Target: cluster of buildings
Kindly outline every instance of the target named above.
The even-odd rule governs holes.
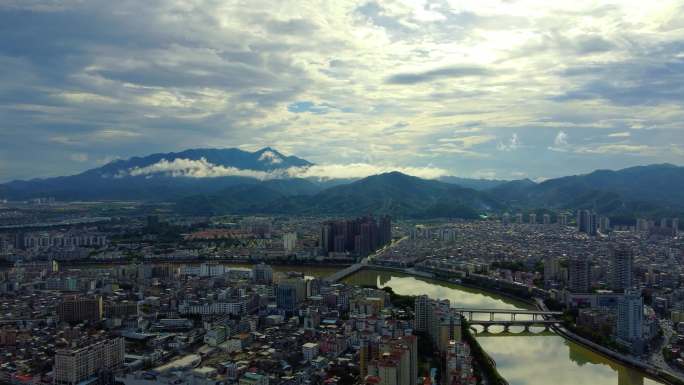
[[[603,330],[617,345],[637,353],[647,350],[650,342],[659,335],[659,319],[679,317],[684,314],[684,307],[682,287],[684,283],[684,242],[673,229],[678,226],[677,220],[665,220],[645,232],[635,227],[623,228],[611,227],[610,222],[588,210],[579,210],[575,227],[567,221],[568,215],[557,214],[558,222],[550,226],[539,225],[533,215],[528,223],[518,224],[500,220],[455,223],[413,227],[408,230],[408,236],[385,250],[373,259],[372,264],[412,269],[458,282],[462,280],[517,294],[548,297],[567,308],[578,309],[577,326],[584,330]],[[560,225],[561,218],[566,218],[565,225]]]
[[[12,261],[21,260],[46,259],[47,258],[59,260],[82,259],[94,250],[105,249],[110,245],[106,234],[91,228],[77,229],[54,230],[44,231],[15,231],[10,233],[0,234],[0,255],[4,256],[4,259]]]
[[[380,248],[390,243],[392,239],[392,226],[390,217],[386,216],[381,216],[378,221],[372,217],[364,217],[351,220],[328,221],[322,224],[320,234],[320,250],[323,255],[353,254],[358,256],[365,257]]]
[[[428,338],[439,349],[442,362],[453,378],[444,384],[475,384],[469,347],[461,341],[460,318],[449,310],[448,302],[431,301],[424,297],[411,309],[395,308],[387,291],[330,282],[298,273],[280,273],[262,262],[250,268],[218,268],[214,262],[197,265],[138,264],[72,269],[53,263],[20,263],[0,275],[0,281],[6,284],[0,296],[3,312],[0,317],[0,381],[19,384],[54,384],[213,385],[285,385],[355,383],[390,385],[412,385],[430,375],[419,371],[418,338]],[[415,323],[412,313],[418,311]]]

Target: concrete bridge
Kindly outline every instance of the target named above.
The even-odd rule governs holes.
[[[537,326],[542,326],[546,332],[553,325],[560,322],[554,318],[562,314],[561,312],[526,310],[485,309],[478,309],[458,308],[453,310],[462,315],[468,322],[472,326],[478,325],[484,327],[484,332],[488,332],[490,326],[503,326],[504,332],[508,332],[511,326],[522,326],[525,332],[530,332],[530,327]],[[524,319],[516,318],[524,315]]]
[[[336,272],[324,278],[326,282],[334,283],[339,281],[349,276],[354,274],[360,270],[366,265],[362,261],[361,263],[357,263],[349,266],[344,269],[336,271]]]

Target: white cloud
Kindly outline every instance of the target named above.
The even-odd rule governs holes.
[[[631,133],[629,132],[617,132],[609,134],[606,136],[613,138],[627,138],[631,136]]]
[[[373,175],[395,171],[427,179],[435,179],[444,176],[451,175],[447,170],[435,167],[409,167],[382,165],[378,165],[363,163],[354,163],[350,164],[330,164],[314,165],[307,168],[289,169],[288,174],[293,177],[325,179],[356,178],[361,178]]]
[[[272,173],[254,170],[246,170],[218,165],[208,162],[204,157],[198,160],[177,158],[172,161],[163,159],[156,163],[145,167],[136,167],[119,173],[119,176],[148,176],[157,174],[166,176],[177,177],[202,178],[209,178],[231,176],[249,177],[261,180],[271,179],[276,178]]]
[[[258,159],[259,161],[271,164],[279,164],[283,162],[283,159],[277,154],[271,151],[267,150],[262,153]]]
[[[559,147],[567,146],[568,144],[568,135],[563,131],[559,131],[554,140],[554,146]]]
[[[513,133],[510,138],[507,142],[499,142],[496,148],[500,151],[512,151],[516,150],[520,147],[521,143],[517,133]]]
[[[149,176],[160,175],[174,177],[203,178],[210,178],[234,176],[254,178],[260,180],[291,178],[310,178],[322,180],[333,179],[355,179],[388,172],[397,171],[407,174],[427,179],[434,179],[451,174],[447,170],[434,167],[408,167],[383,165],[376,165],[364,163],[315,165],[307,167],[294,167],[269,171],[264,171],[241,169],[213,164],[204,158],[197,160],[176,158],[172,161],[163,159],[156,163],[145,167],[138,167],[120,171],[117,177],[132,176]]]

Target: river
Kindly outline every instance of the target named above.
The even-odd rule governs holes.
[[[659,384],[660,382],[645,377],[638,371],[624,366],[552,333],[544,333],[537,335],[528,334],[517,336],[504,336],[490,335],[477,337],[481,345],[496,361],[499,372],[512,385],[624,385]],[[390,287],[399,295],[420,295],[425,294],[432,298],[449,299],[454,307],[490,308],[499,309],[524,309],[530,306],[503,297],[455,285],[400,274],[368,270],[363,270],[347,278],[346,282],[361,285],[377,285],[381,287]]]

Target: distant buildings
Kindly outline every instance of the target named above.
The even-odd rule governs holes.
[[[600,216],[598,219],[598,230],[603,234],[607,234],[610,230],[611,226],[610,225],[610,218],[606,216]]]
[[[372,217],[368,217],[358,218],[354,220],[340,221],[330,221],[323,224],[321,228],[320,240],[319,244],[323,255],[329,255],[332,253],[349,253],[361,256],[366,256],[381,247],[391,242],[391,219],[387,216],[382,216],[378,222]]]
[[[297,240],[297,233],[295,232],[288,232],[290,233],[285,233],[283,236],[283,247],[286,252],[290,253],[294,251],[296,246]]]
[[[588,235],[593,236],[597,235],[598,226],[596,213],[589,210],[578,210],[577,215],[577,227],[579,232],[585,233]]]

